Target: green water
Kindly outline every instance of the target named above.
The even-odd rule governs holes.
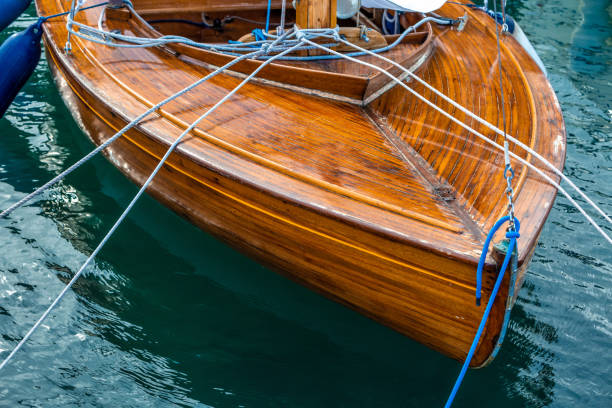
[[[0,406],[129,406],[300,407],[438,407],[443,404],[461,365],[288,281],[211,238],[148,197],[144,197],[91,267],[32,339],[0,375]],[[493,407],[612,407],[612,251],[565,199],[559,197],[547,223],[514,311],[505,345],[492,366],[468,374],[455,405]],[[41,199],[0,224],[0,358],[16,344],[97,244],[137,189],[103,158],[97,158]],[[568,132],[567,175],[612,214],[612,26],[609,0],[513,0],[510,9],[530,37],[546,65],[564,111]],[[44,62],[0,124],[0,208],[4,208],[81,157],[92,148],[63,105]],[[25,28],[33,21],[32,9],[0,37]]]

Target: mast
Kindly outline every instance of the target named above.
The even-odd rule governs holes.
[[[317,29],[318,28],[335,28],[337,24],[336,14],[337,0],[296,0],[296,24],[301,28]]]

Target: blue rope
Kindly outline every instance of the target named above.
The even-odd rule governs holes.
[[[516,230],[507,231],[506,236],[510,241],[501,269],[499,273],[479,326],[473,341],[457,379],[445,405],[445,408],[450,408],[462,382],[476,349],[487,322],[490,312],[504,277],[505,273],[516,247],[517,240],[520,236],[520,223],[515,217],[514,220]],[[477,285],[477,299],[480,299],[481,281],[482,269],[487,256],[490,243],[494,235],[501,226],[510,220],[510,216],[505,216],[496,222],[489,233],[485,242],[478,266]]]
[[[50,19],[63,16],[70,14],[71,11],[67,11],[65,12],[59,13],[47,16],[41,17],[40,16],[40,21],[44,22]],[[79,9],[79,11],[82,11],[94,8],[103,6],[108,4],[108,2],[103,2],[93,5],[89,6]]]
[[[265,28],[265,32],[268,33],[269,31],[269,27],[271,11],[271,0],[268,0],[267,12]]]
[[[267,39],[262,30],[258,28],[257,28],[253,30],[252,33],[256,42],[266,41]]]
[[[509,216],[505,216],[500,219],[496,222],[487,236],[483,247],[483,251],[481,255],[477,269],[476,282],[476,305],[480,306],[481,297],[482,277],[482,272],[485,264],[486,258],[491,241],[494,235],[505,222],[509,221]],[[514,221],[516,224],[517,231],[520,230],[520,222],[515,217]]]
[[[450,25],[455,24],[457,20],[431,17],[427,17],[403,31],[393,43],[381,48],[370,50],[370,52],[378,54],[388,51],[399,45],[408,34],[412,32],[416,32],[416,28],[426,22],[431,21],[441,25]],[[316,55],[314,56],[288,56],[283,58],[283,60],[304,61],[331,60],[342,58],[341,56],[333,55]],[[343,54],[346,56],[353,57],[368,55],[366,52],[351,52]],[[319,34],[319,37],[325,37],[333,39],[336,34],[332,35]],[[261,59],[270,58],[265,56],[260,58]]]

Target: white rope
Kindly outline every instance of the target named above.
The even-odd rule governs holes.
[[[529,153],[567,183],[591,206],[612,226],[612,218],[608,215],[570,179],[561,171],[536,151],[516,138],[508,134],[447,96],[406,68],[394,61],[370,50],[365,49],[338,36],[333,30],[333,34],[329,37],[350,46],[367,55],[371,55],[391,64],[399,69],[469,117],[501,136],[505,137]],[[73,21],[69,21],[69,31],[77,36],[96,43],[117,47],[149,47],[163,45],[177,42],[228,53],[251,51],[252,48],[237,44],[228,44],[221,46],[217,44],[208,44],[198,43],[183,37],[175,36],[166,36],[155,39],[129,36],[109,32],[101,29],[102,13],[101,13],[98,30]],[[72,24],[86,31],[92,31],[105,39],[111,38],[132,44],[120,44],[112,43],[72,30]],[[303,32],[307,37],[322,36],[323,33],[330,35],[330,29],[321,29],[319,30],[305,30],[295,31],[291,37]],[[427,18],[405,31],[414,31],[416,27],[427,20]],[[256,42],[252,45],[263,46],[263,42]],[[332,53],[345,58],[345,54]],[[67,19],[72,20],[74,15],[69,15]],[[275,38],[275,36],[265,33],[269,37]],[[77,4],[76,12],[81,4]],[[287,49],[284,46],[281,50]]]
[[[341,56],[346,59],[379,71],[390,78],[426,104],[437,111],[450,120],[458,124],[484,141],[503,151],[503,147],[485,136],[468,125],[459,120],[440,108],[436,105],[412,89],[399,79],[391,74],[383,68],[354,58],[340,53],[334,50],[325,47],[304,38],[304,42],[333,54]],[[573,204],[594,227],[611,245],[612,239],[584,210],[560,185],[538,168],[521,157],[511,152],[509,152],[512,157],[533,170],[564,194],[569,201]],[[351,43],[344,41],[346,44],[353,45]],[[335,38],[340,41],[344,40]]]
[[[504,132],[494,125],[475,114],[471,111],[447,96],[443,93],[435,88],[412,72],[396,62],[377,53],[373,53],[355,44],[349,42],[342,38],[337,38],[337,40],[347,45],[351,46],[357,50],[376,57],[395,66],[415,80],[465,114],[499,135],[504,137]],[[597,205],[578,187],[565,175],[555,166],[537,152],[513,136],[506,134],[507,139],[519,146],[536,158],[563,180],[569,184],[576,192],[602,216],[612,225],[612,219]]]
[[[162,36],[157,38],[139,37],[112,32],[102,29],[102,21],[104,17],[104,10],[99,17],[97,28],[74,21],[74,15],[80,11],[78,4],[74,12],[69,14],[66,26],[70,35],[74,35],[94,43],[119,48],[138,48],[153,47],[177,43],[189,45],[199,48],[235,56],[254,51],[254,47],[260,48],[270,46],[271,40],[276,38],[275,34],[261,32],[268,40],[253,41],[246,43],[231,43],[225,44],[213,43],[201,43],[184,37],[171,35]],[[394,42],[384,47],[372,51],[381,52],[390,50],[402,42],[403,38],[409,33],[414,31],[423,24],[430,21],[445,25],[453,24],[455,20],[433,17],[423,18],[400,34]],[[333,29],[329,28],[319,29],[303,29],[298,32],[309,38],[320,37],[320,33],[334,34],[339,28]],[[280,52],[295,44],[297,40],[289,38],[296,37],[297,31],[282,42],[282,46],[270,49],[270,53]],[[288,56],[283,59],[301,61],[323,59],[331,56]],[[133,13],[137,13],[132,7],[128,0],[123,1]],[[298,50],[312,49],[316,47],[302,47]],[[65,48],[69,51],[70,45],[68,40]],[[266,59],[270,56],[263,56],[262,59]]]
[[[168,103],[178,98],[208,80],[214,77],[228,69],[235,64],[245,59],[254,57],[263,53],[259,52],[251,52],[253,53],[243,55],[233,60],[173,95],[165,99],[152,107],[129,123],[117,133],[106,141],[98,146],[78,161],[52,179],[0,213],[0,218],[6,217],[19,208],[63,179],[75,170],[80,167],[119,138],[145,118],[159,109]]]
[[[71,10],[67,17],[68,40],[65,47],[67,51],[71,51],[70,38],[73,35],[91,42],[102,45],[118,48],[147,48],[178,43],[192,46],[216,52],[221,52],[230,55],[237,56],[243,53],[251,53],[255,49],[269,47],[277,37],[276,35],[272,40],[233,44],[201,43],[182,36],[168,35],[155,38],[143,37],[139,37],[112,32],[103,29],[103,21],[105,18],[105,11],[103,8],[97,20],[97,27],[90,26],[74,21],[74,17],[80,10],[81,4],[77,4]],[[282,44],[282,46],[275,45],[275,48],[269,48],[269,52],[279,52],[283,51],[297,43],[295,39],[289,40],[296,35],[294,31],[290,36],[286,36],[282,42],[277,44]],[[124,0],[125,5],[134,13],[136,13],[129,0]],[[326,29],[328,33],[334,30]],[[114,42],[113,40],[122,42],[123,43]],[[273,35],[265,35],[271,37]]]
[[[189,134],[196,126],[230,98],[245,85],[266,66],[275,60],[272,58],[263,63],[256,69],[231,91],[227,94],[205,113],[194,122],[174,141],[153,171],[129,204],[99,244],[73,277],[42,315],[11,352],[0,364],[0,370],[2,370],[42,323],[80,276],[85,269],[107,242],[115,231],[126,217],[137,201],[144,192],[170,155],[187,134]],[[293,51],[297,48],[302,45],[302,41],[293,47],[275,56],[278,57]],[[266,50],[261,50],[256,53],[264,53]]]

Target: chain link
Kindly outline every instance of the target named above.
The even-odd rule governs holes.
[[[506,194],[508,201],[507,207],[509,219],[509,230],[515,231],[514,212],[514,191],[512,185],[512,181],[515,174],[510,162],[509,145],[508,141],[504,141],[504,153],[505,161],[504,176],[506,180],[507,185],[506,190]]]

